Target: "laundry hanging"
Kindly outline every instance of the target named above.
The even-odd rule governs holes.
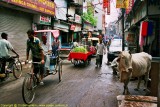
[[[153,22],[148,22],[148,34],[150,37],[153,33]]]
[[[144,22],[141,22],[142,27],[141,30],[141,36],[146,37],[148,33],[148,22],[146,21],[142,21]]]
[[[139,45],[142,47],[144,44],[144,36],[143,38],[142,33],[145,33],[143,32],[142,31],[143,24],[142,23],[144,22],[141,22],[140,26],[140,30],[139,34],[140,32],[139,37]]]

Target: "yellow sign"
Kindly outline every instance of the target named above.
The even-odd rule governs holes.
[[[55,16],[55,3],[51,1],[47,0],[6,0],[7,3],[9,3],[20,6],[22,7],[31,9],[37,11],[47,14],[54,16]]]
[[[116,8],[128,8],[129,6],[129,1],[131,0],[116,0]]]

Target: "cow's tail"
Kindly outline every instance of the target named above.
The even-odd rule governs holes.
[[[152,56],[148,54],[148,65],[147,70],[148,68],[148,74],[150,72],[151,68]]]

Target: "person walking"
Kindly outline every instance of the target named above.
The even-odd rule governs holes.
[[[75,39],[73,43],[73,48],[80,46],[79,45],[76,39]]]
[[[108,52],[111,44],[111,38],[108,38],[107,46],[107,50]]]
[[[28,30],[27,33],[28,37],[27,42],[26,57],[26,61],[25,61],[27,64],[29,57],[29,53],[31,49],[32,55],[32,61],[35,62],[41,62],[40,71],[40,76],[39,80],[40,84],[41,85],[45,84],[43,82],[44,68],[44,63],[45,63],[44,59],[44,55],[42,45],[39,39],[40,38],[35,37],[34,35],[34,31],[32,30]],[[35,69],[40,69],[38,68],[37,67],[35,63],[34,65],[34,69],[35,70],[33,70],[35,74],[39,73],[35,71],[38,71],[36,70]]]
[[[96,48],[97,52],[96,55],[99,56],[99,62],[100,60],[99,64],[100,62],[100,68],[102,65],[103,54],[106,54],[106,50],[105,46],[102,42],[102,40],[101,38],[98,44],[97,42]],[[98,62],[96,60],[96,66]]]
[[[58,38],[55,38],[55,39],[52,44],[52,53],[55,57],[57,55],[57,51],[60,45],[60,40],[59,42]]]
[[[2,39],[0,39],[0,58],[4,59],[6,59],[2,61],[2,67],[0,73],[0,77],[5,77],[5,70],[6,62],[9,62],[9,65],[7,69],[8,72],[12,72],[11,67],[12,67],[14,62],[14,58],[11,57],[9,53],[10,50],[18,56],[16,57],[19,57],[18,53],[15,51],[12,45],[8,40],[8,34],[6,33],[2,33],[1,36]]]

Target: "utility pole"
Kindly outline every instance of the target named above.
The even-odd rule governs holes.
[[[124,51],[124,46],[125,46],[124,42],[125,38],[124,29],[124,17],[125,9],[123,8],[121,9],[122,15],[122,51]]]

